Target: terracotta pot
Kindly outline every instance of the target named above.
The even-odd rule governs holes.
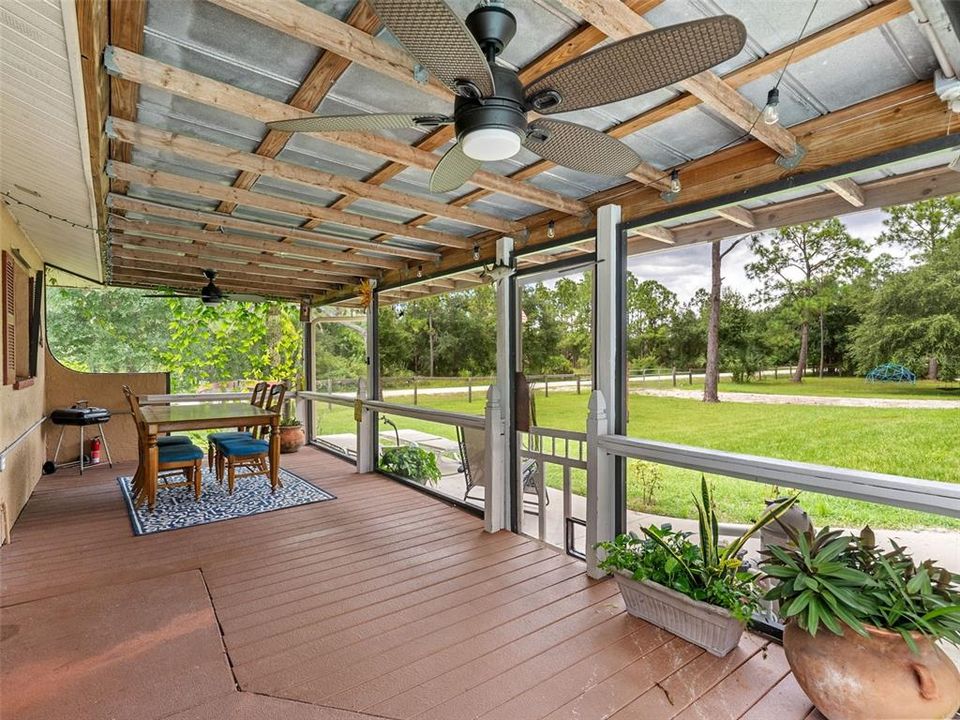
[[[280,426],[280,452],[284,454],[297,452],[305,443],[305,435],[302,424],[294,426]]]
[[[952,718],[960,705],[960,673],[947,655],[934,643],[918,633],[913,634],[919,652],[914,654],[899,633],[868,627],[869,637],[864,637],[845,627],[843,637],[821,628],[815,638],[791,621],[784,631],[784,648],[787,659],[798,683],[821,713],[831,720],[938,720]]]

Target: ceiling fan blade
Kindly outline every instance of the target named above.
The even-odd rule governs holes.
[[[458,81],[466,81],[474,85],[483,98],[494,93],[494,82],[487,60],[473,36],[462,21],[443,0],[371,0],[371,5],[382,22],[421,65],[441,82],[458,93]]]
[[[478,170],[482,167],[482,162],[469,157],[463,151],[460,143],[456,143],[452,148],[445,153],[432,173],[430,180],[430,191],[437,193],[445,193],[459,188]]]
[[[392,114],[347,115],[339,116],[312,116],[296,119],[268,122],[266,126],[272,130],[287,132],[360,132],[382,130],[413,128],[431,128],[453,123],[454,119],[450,116],[423,114]]]
[[[746,41],[746,31],[742,22],[733,16],[725,15],[661,28],[609,44],[566,63],[530,83],[523,92],[528,106],[543,115],[589,108],[626,99],[668,86],[704,71],[740,53]]]
[[[618,176],[626,175],[640,164],[641,159],[634,150],[622,142],[601,132],[582,125],[549,118],[538,118],[529,124],[525,147],[543,158],[566,167],[588,173]]]

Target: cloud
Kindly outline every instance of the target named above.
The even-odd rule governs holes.
[[[641,280],[656,280],[676,294],[681,302],[686,302],[701,288],[709,289],[711,274],[711,254],[709,242],[631,256],[627,264],[628,269]],[[747,242],[742,242],[724,258],[722,269],[724,285],[746,296],[758,289],[759,283],[748,278],[745,269],[753,257]],[[882,224],[885,214],[881,209],[874,209],[839,217],[851,234],[865,240],[874,251],[875,239],[883,230]],[[723,241],[722,248],[726,249],[735,238]]]

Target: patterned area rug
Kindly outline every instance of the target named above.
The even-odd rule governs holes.
[[[280,469],[282,487],[271,493],[268,477],[254,476],[238,479],[232,495],[228,494],[225,480],[222,486],[218,483],[214,472],[205,468],[203,472],[202,493],[199,503],[194,500],[192,487],[159,488],[154,511],[148,510],[145,505],[134,507],[130,477],[117,478],[136,536],[210,523],[334,499],[334,496],[289,471]]]

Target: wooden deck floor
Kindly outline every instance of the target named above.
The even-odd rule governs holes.
[[[322,452],[308,449],[284,458],[284,466],[337,495],[337,500],[221,523],[134,538],[115,480],[118,469],[99,468],[80,477],[60,473],[43,479],[14,529],[13,543],[0,551],[0,618],[3,622],[0,716],[13,718],[280,718],[328,720],[369,717],[430,720],[558,718],[799,720],[818,717],[789,674],[781,649],[749,634],[729,657],[719,659],[625,613],[614,583],[589,581],[580,562],[529,539],[506,533],[486,535],[475,517],[377,475],[357,475],[353,467]]]

